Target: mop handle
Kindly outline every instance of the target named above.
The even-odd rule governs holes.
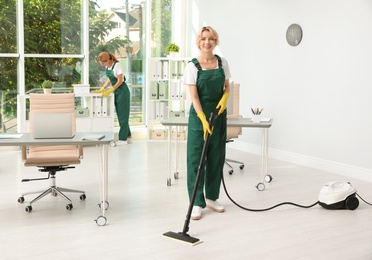
[[[209,125],[211,130],[212,129],[214,122],[214,121],[217,117],[218,115],[219,109],[216,109],[212,112],[211,112],[209,120]]]
[[[203,167],[206,154],[209,143],[210,138],[210,134],[207,132],[205,141],[204,143],[200,161],[197,172],[196,177],[196,179],[191,199],[187,213],[183,229],[182,234],[186,234],[188,232],[192,209],[194,204],[197,190],[197,188],[199,185],[201,174]],[[217,109],[210,113],[209,124],[210,129],[212,129],[214,122],[218,115],[218,109]]]

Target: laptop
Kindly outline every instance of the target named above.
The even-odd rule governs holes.
[[[69,138],[73,138],[74,134],[72,131],[72,113],[32,113],[32,134],[35,139],[56,139]]]

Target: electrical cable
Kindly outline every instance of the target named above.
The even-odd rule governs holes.
[[[222,171],[221,177],[224,189],[227,196],[233,204],[244,210],[256,212],[268,211],[280,206],[287,205],[291,205],[303,208],[310,208],[320,203],[318,201],[310,205],[305,206],[291,202],[284,202],[280,203],[268,208],[258,209],[252,209],[244,207],[239,204],[232,199],[227,190],[224,178],[224,175]],[[223,131],[226,133],[227,131],[226,116],[223,115],[221,129]],[[222,142],[221,141],[221,146],[222,144],[226,146],[226,134],[224,143]],[[221,147],[220,151],[222,152],[224,149]],[[221,154],[221,156],[225,157],[225,155],[226,154]],[[221,163],[223,168],[224,160]]]
[[[371,206],[372,206],[372,203],[370,203],[365,200],[357,193],[356,194],[362,201]]]
[[[252,209],[244,207],[240,205],[232,199],[227,190],[225,182],[223,175],[222,176],[222,181],[225,192],[227,196],[230,200],[234,204],[240,208],[244,210],[256,212],[268,211],[280,206],[285,205],[291,205],[303,208],[310,208],[320,203],[319,202],[319,201],[307,206],[301,205],[291,202],[284,202],[280,203],[268,208],[258,209]]]

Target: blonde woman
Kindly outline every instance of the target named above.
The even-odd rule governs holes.
[[[188,85],[192,102],[189,115],[187,145],[187,175],[189,198],[191,200],[198,168],[206,134],[207,132],[211,135],[205,161],[205,166],[202,172],[193,207],[191,218],[197,220],[201,218],[202,209],[207,207],[216,212],[222,213],[225,209],[217,200],[219,196],[223,167],[225,159],[226,139],[226,109],[230,88],[229,82],[230,72],[227,60],[214,54],[213,51],[219,42],[219,37],[216,31],[210,26],[202,27],[197,37],[196,43],[200,51],[200,55],[187,64],[184,74],[184,84]],[[218,107],[220,115],[216,118],[213,130],[209,128],[209,124],[207,118]]]

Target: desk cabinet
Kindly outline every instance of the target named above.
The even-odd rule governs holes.
[[[75,93],[75,102],[76,124],[76,132],[114,132],[114,118],[115,114],[114,101],[114,95],[112,94],[106,98],[102,98],[101,94],[89,93]],[[17,95],[18,115],[18,132],[29,132],[29,95]]]

